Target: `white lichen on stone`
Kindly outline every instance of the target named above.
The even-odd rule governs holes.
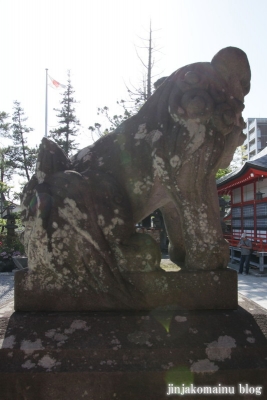
[[[74,200],[69,198],[65,198],[67,199],[64,199],[64,203],[65,207],[61,208],[58,208],[59,216],[65,220],[68,221],[69,225],[75,230],[80,238],[81,239],[83,238],[91,244],[99,251],[100,251],[99,245],[98,244],[92,237],[90,233],[86,230],[81,228],[79,221],[85,220],[87,219],[87,215],[79,210]],[[59,231],[62,233],[60,234],[64,236],[64,234],[62,230]],[[66,235],[67,237],[67,232]]]
[[[200,360],[192,364],[190,368],[190,371],[194,373],[213,373],[219,370],[219,367],[212,362],[208,359],[202,359],[204,360]]]
[[[46,176],[46,174],[42,171],[40,169],[40,162],[38,161],[36,165],[36,176],[39,184],[43,183]]]
[[[205,133],[206,129],[205,125],[201,124],[195,120],[191,119],[189,119],[186,124],[191,140],[186,149],[187,151],[188,149],[190,154],[191,154],[195,151],[204,143],[205,137]]]
[[[104,216],[100,214],[99,216],[98,214],[98,221],[97,222],[99,226],[104,227],[105,225],[105,221]]]
[[[168,292],[169,288],[168,281],[167,283],[167,278],[164,276],[160,278],[162,279],[155,279],[154,283],[155,287],[155,289],[159,292],[164,293]]]
[[[136,344],[147,344],[145,343],[149,340],[150,336],[147,332],[141,331],[136,331],[132,333],[127,335],[127,339],[131,342],[135,343]]]
[[[48,355],[45,355],[39,360],[38,365],[42,367],[48,371],[49,371],[57,365],[61,364],[59,363],[57,363],[56,359],[53,358]]]
[[[140,124],[138,128],[138,132],[134,135],[134,139],[138,140],[143,139],[146,137],[147,130],[146,129],[146,124]]]
[[[180,119],[178,115],[174,113],[171,113],[171,110],[169,105],[169,109],[168,109],[171,116],[174,121],[175,123],[176,121],[176,123],[180,121]]]
[[[84,330],[88,330],[90,329],[87,325],[86,321],[80,320],[74,320],[71,325],[70,328],[71,329],[78,330],[82,329]]]
[[[31,369],[35,367],[36,365],[37,364],[33,363],[29,360],[28,360],[20,366],[23,366],[21,367],[27,369]]]
[[[174,319],[178,322],[186,322],[187,321],[187,317],[183,316],[176,316]]]
[[[27,340],[23,340],[21,344],[20,349],[26,353],[24,354],[31,354],[35,351],[43,350],[44,348],[42,345],[41,339],[38,339],[34,341]]]
[[[109,236],[113,236],[113,230],[117,227],[115,226],[120,226],[124,225],[124,221],[120,218],[116,216],[114,216],[111,220],[109,225],[104,227],[103,230],[104,235],[106,236],[111,235]]]
[[[181,162],[181,161],[178,155],[174,155],[170,160],[170,164],[173,168],[177,168],[176,167],[180,166]]]
[[[166,170],[165,164],[163,159],[160,157],[156,155],[155,155],[153,159],[154,176],[156,177],[157,176],[164,179],[169,179],[168,174]]]
[[[56,332],[56,329],[52,329],[50,330],[46,332],[45,331],[45,336],[49,338],[53,338]]]
[[[141,189],[143,186],[143,182],[139,181],[137,181],[136,183],[135,181],[133,192],[136,194],[142,194],[142,190]]]
[[[63,342],[67,340],[68,338],[69,337],[59,332],[54,331],[56,330],[53,330],[49,331],[44,335],[51,338],[57,342]]]
[[[136,194],[142,194],[144,190],[145,191],[149,191],[151,187],[152,187],[154,183],[153,184],[152,180],[150,176],[146,176],[143,181],[136,181],[134,184],[133,192]]]
[[[65,206],[69,208],[75,216],[76,219],[79,220],[83,220],[88,218],[86,213],[82,213],[77,206],[77,205],[74,199],[69,198],[65,198],[64,201]]]
[[[104,165],[103,158],[104,157],[100,157],[98,160],[98,166],[100,166]]]
[[[215,360],[222,361],[226,359],[231,357],[232,348],[236,348],[236,343],[235,339],[229,336],[225,335],[226,336],[220,336],[217,341],[215,341],[209,344],[208,345],[206,349],[206,353],[209,359],[211,360]]]
[[[157,130],[154,130],[150,132],[146,135],[146,141],[151,145],[152,145],[160,139],[162,135],[163,135],[161,131]]]
[[[207,205],[203,203],[197,208],[185,200],[183,202],[183,208],[184,216],[186,223],[186,227],[187,231],[191,238],[191,242],[190,244],[192,253],[201,252],[214,251],[214,248],[217,244],[217,235],[215,234],[216,230],[211,230],[207,212]],[[201,268],[205,268],[207,264],[203,259]],[[201,234],[198,233],[201,232]]]

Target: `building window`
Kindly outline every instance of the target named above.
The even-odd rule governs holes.
[[[232,227],[235,228],[241,228],[241,207],[233,207],[232,210]]]
[[[252,205],[248,205],[243,207],[243,218],[254,218],[254,206]]]
[[[232,217],[235,218],[241,218],[241,207],[233,207],[232,210]]]
[[[261,203],[256,205],[256,209],[257,225],[257,229],[260,230],[267,230],[267,203]]]
[[[254,206],[252,205],[248,205],[243,207],[243,229],[254,229]]]
[[[241,202],[241,188],[236,188],[238,189],[234,189],[233,192],[233,203],[237,203]]]
[[[251,184],[245,185],[243,188],[243,201],[249,201],[254,199],[254,186],[252,182]]]

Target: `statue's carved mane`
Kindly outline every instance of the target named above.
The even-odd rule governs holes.
[[[125,274],[132,272],[159,272],[161,255],[158,246],[150,235],[135,233],[135,224],[160,206],[163,214],[170,242],[170,258],[183,269],[192,270],[226,269],[228,258],[228,246],[222,237],[215,181],[215,174],[218,169],[229,165],[235,150],[244,140],[242,111],[244,107],[244,96],[248,93],[250,85],[250,70],[246,54],[239,49],[229,47],[216,54],[210,63],[196,63],[181,68],[165,79],[137,114],[119,126],[116,130],[79,152],[70,160],[56,144],[44,138],[41,145],[37,164],[36,175],[24,189],[23,210],[24,223],[28,228],[25,238],[25,245],[28,253],[30,270],[29,281],[33,282],[35,274],[42,274],[42,284],[54,287],[67,287],[70,281],[83,284],[88,290],[102,295],[104,304],[122,302],[129,305],[142,303],[139,290]]]

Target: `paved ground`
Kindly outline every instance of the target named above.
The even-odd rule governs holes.
[[[252,300],[261,306],[267,309],[267,273],[263,274],[260,274],[258,269],[250,269],[249,275],[238,275],[238,292],[248,298]],[[240,265],[234,264],[229,263],[229,267],[238,271]]]
[[[239,293],[252,300],[261,306],[267,309],[267,273],[263,275],[259,274],[257,270],[251,269],[249,276],[243,275],[238,275],[238,289]],[[0,306],[4,304],[8,301],[13,299],[14,295],[14,273],[0,273]],[[229,267],[233,269],[238,270],[238,264],[229,264]]]
[[[12,300],[14,296],[14,274],[11,272],[12,273],[6,272],[2,273],[0,273],[0,305],[2,305],[9,301],[10,300]]]

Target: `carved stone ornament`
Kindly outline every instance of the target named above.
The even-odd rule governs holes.
[[[242,116],[244,97],[249,92],[251,74],[246,54],[238,48],[228,47],[218,52],[211,61],[192,64],[178,69],[163,82],[136,115],[124,122],[113,132],[99,139],[96,143],[81,150],[70,160],[54,142],[44,138],[41,145],[35,174],[23,190],[23,220],[26,227],[24,238],[29,267],[21,278],[17,277],[16,289],[17,309],[31,307],[20,305],[31,292],[32,303],[38,291],[47,297],[47,309],[90,309],[87,303],[93,304],[92,309],[133,308],[149,308],[152,296],[148,300],[148,291],[154,291],[154,301],[159,296],[158,306],[171,303],[170,293],[173,289],[173,303],[177,303],[175,293],[184,272],[192,271],[191,280],[201,271],[212,278],[213,274],[226,269],[228,262],[228,245],[222,235],[215,177],[217,170],[228,166],[237,147],[243,143],[245,136],[242,132],[245,126]],[[181,272],[167,273],[160,268],[161,253],[158,246],[151,236],[136,232],[135,224],[158,208],[162,211],[170,243],[169,250],[171,260],[181,266]]]

